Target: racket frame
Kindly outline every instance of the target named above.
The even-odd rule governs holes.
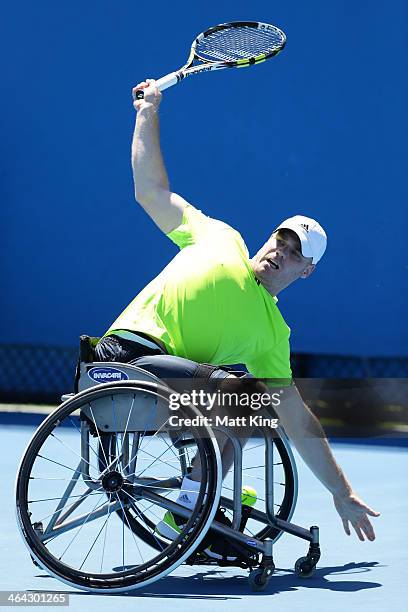
[[[203,72],[212,71],[228,68],[243,68],[260,63],[278,54],[284,47],[286,43],[286,37],[283,31],[273,25],[260,22],[239,21],[237,22],[230,22],[211,27],[196,37],[192,44],[189,56],[186,63],[178,70],[168,74],[155,81],[155,86],[162,91],[178,83],[186,77]],[[272,30],[279,33],[282,38],[282,45],[271,51],[248,58],[230,61],[213,61],[200,57],[196,50],[198,45],[202,40],[215,32],[233,27],[245,27],[243,26],[264,30]],[[143,99],[143,90],[136,91],[136,99]],[[198,65],[192,66],[195,60],[202,62]]]

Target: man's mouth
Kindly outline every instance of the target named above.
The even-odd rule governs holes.
[[[279,266],[274,260],[270,259],[266,259],[266,260],[274,269],[278,270],[279,268]]]

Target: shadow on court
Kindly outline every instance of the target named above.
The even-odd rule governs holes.
[[[344,565],[328,567],[317,569],[313,577],[306,579],[299,578],[292,572],[285,568],[277,568],[276,573],[271,579],[266,590],[259,592],[253,592],[250,588],[247,581],[247,574],[239,574],[235,575],[220,568],[212,570],[199,572],[190,576],[168,576],[144,589],[138,589],[123,593],[106,593],[105,597],[121,597],[125,596],[134,598],[153,597],[161,597],[177,599],[211,599],[226,600],[239,599],[243,596],[253,595],[260,596],[268,596],[292,592],[304,587],[318,591],[325,590],[335,592],[353,593],[383,587],[381,583],[364,580],[350,580],[350,576],[354,574],[369,574],[373,568],[382,567],[377,561],[370,562],[348,563]],[[65,591],[72,596],[100,596],[100,593],[93,593]],[[328,576],[342,576],[348,577],[343,581],[329,581]],[[50,577],[42,574],[36,576],[47,579]]]

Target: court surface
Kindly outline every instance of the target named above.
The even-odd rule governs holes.
[[[0,574],[0,590],[10,590],[70,593],[70,610],[107,610],[119,605],[122,610],[135,609],[139,599],[143,610],[154,610],[166,606],[166,611],[179,610],[186,605],[194,605],[195,611],[240,610],[255,604],[260,611],[273,608],[280,612],[297,609],[330,610],[355,610],[365,607],[372,612],[393,608],[403,609],[408,599],[407,569],[408,565],[408,456],[407,447],[333,443],[332,447],[336,457],[355,489],[365,502],[383,514],[373,521],[377,536],[376,542],[360,542],[356,536],[346,536],[329,494],[315,478],[295,452],[299,475],[299,501],[292,521],[306,528],[314,524],[319,525],[322,554],[315,576],[309,579],[298,579],[293,572],[294,561],[307,552],[307,543],[286,534],[274,546],[274,558],[277,569],[266,591],[253,594],[247,583],[247,571],[235,568],[180,567],[161,581],[126,594],[96,595],[74,590],[48,576],[33,565],[16,526],[14,503],[14,482],[20,458],[34,430],[34,425],[2,424],[0,428],[0,442],[2,461],[2,503],[0,507],[1,537]]]

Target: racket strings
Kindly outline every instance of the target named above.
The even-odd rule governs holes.
[[[285,42],[283,33],[276,28],[264,30],[246,26],[237,27],[224,29],[211,33],[199,41],[196,50],[196,55],[208,61],[235,61],[273,52],[282,48]]]

